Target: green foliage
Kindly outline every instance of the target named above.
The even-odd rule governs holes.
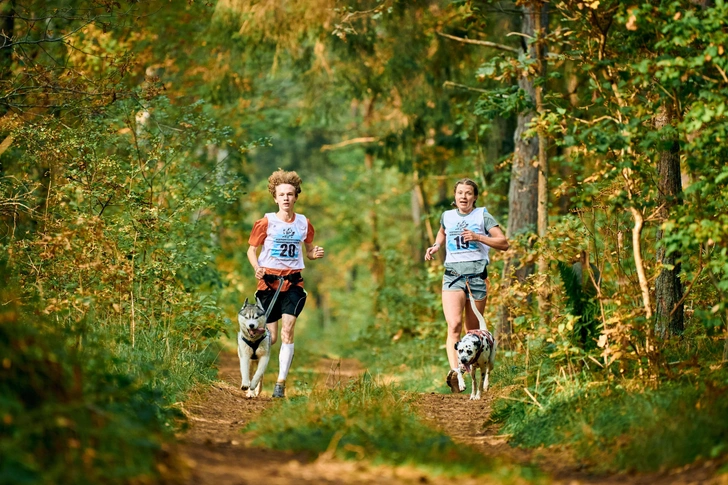
[[[21,216],[5,239],[9,269],[18,285],[13,296],[3,296],[3,301],[37,301],[36,305],[7,309],[8,324],[3,326],[4,386],[0,393],[4,415],[3,483],[123,483],[166,479],[173,467],[167,465],[177,414],[171,404],[183,399],[191,387],[214,377],[212,345],[223,326],[215,299],[221,280],[212,263],[215,253],[214,226],[205,209],[226,204],[235,192],[236,178],[223,173],[220,160],[212,162],[196,153],[201,140],[222,144],[227,133],[200,115],[199,106],[178,114],[164,99],[158,99],[145,105],[152,113],[149,126],[135,120],[137,102],[120,103],[70,127],[50,117],[19,125],[14,133],[23,157],[4,165],[12,190],[30,186],[38,179],[45,190],[25,193],[28,207],[44,207],[43,212],[31,210]],[[167,127],[177,119],[181,129]]]
[[[560,261],[556,261],[564,287],[569,307],[570,313],[579,318],[574,325],[574,342],[579,344],[583,349],[594,348],[599,328],[599,307],[595,297],[594,287],[588,276],[583,274],[584,270],[580,262],[570,265]],[[599,274],[595,266],[591,269],[595,275],[595,279],[599,284]]]
[[[33,305],[19,305],[20,291],[13,285],[2,289],[0,295],[5,303],[0,311],[0,352],[2,359],[0,380],[0,483],[16,484],[67,483],[87,484],[104,483],[154,483],[170,475],[172,468],[168,443],[173,439],[171,423],[178,415],[169,405],[169,395],[153,382],[135,378],[127,372],[115,370],[119,366],[115,356],[106,350],[107,343],[99,338],[82,346],[77,334],[55,325]],[[3,279],[8,276],[7,269],[2,268]]]
[[[518,445],[532,447],[567,444],[576,451],[578,457],[601,471],[629,470],[650,471],[687,464],[699,458],[710,459],[723,454],[727,446],[728,426],[728,408],[722,396],[726,391],[725,376],[714,375],[697,384],[686,382],[671,383],[655,390],[621,384],[594,383],[560,380],[561,390],[545,395],[532,387],[531,392],[538,396],[540,408],[532,402],[500,401],[492,417],[503,424],[503,432],[513,434],[512,442]]]
[[[375,463],[402,464],[413,465],[433,473],[449,475],[468,473],[472,475],[499,476],[501,480],[512,480],[522,471],[509,469],[463,445],[453,443],[449,437],[424,425],[413,413],[411,397],[392,386],[378,383],[368,373],[340,388],[314,390],[309,396],[290,399],[268,410],[247,428],[257,435],[254,442],[271,448],[322,453],[348,459],[367,459]]]
[[[3,346],[2,431],[3,483],[152,483],[173,478],[178,467],[170,460],[172,432],[179,425],[173,404],[183,399],[193,386],[213,379],[216,341],[224,325],[217,302],[223,281],[215,264],[220,214],[237,198],[242,176],[231,168],[244,151],[268,142],[245,143],[205,115],[205,103],[185,103],[182,108],[159,94],[164,86],[150,78],[136,90],[115,84],[124,75],[75,51],[68,59],[68,80],[89,75],[89,85],[77,86],[52,113],[39,106],[32,117],[16,112],[6,114],[2,128],[10,149],[3,153],[0,183],[0,215],[4,222],[0,240],[7,269],[15,283],[12,295],[3,295],[3,301],[36,303],[9,307],[1,341]],[[90,51],[108,52],[110,60],[129,45],[115,40],[116,31],[102,32],[90,26],[71,37]],[[108,103],[86,99],[83,90],[105,77],[119,95]],[[23,102],[33,103],[44,90],[66,92],[55,74],[30,90]],[[55,94],[44,98],[55,104]],[[85,11],[91,18],[99,12]],[[66,9],[52,15],[67,15]]]
[[[215,126],[194,107],[178,116],[164,99],[159,99],[140,112],[150,117],[147,125],[134,120],[136,103],[123,103],[71,128],[51,119],[20,126],[15,135],[23,141],[24,159],[7,168],[17,179],[30,181],[46,167],[49,178],[46,200],[38,198],[36,205],[44,204],[41,236],[33,240],[31,232],[18,231],[23,238],[13,243],[11,252],[22,251],[30,265],[21,260],[17,261],[25,285],[31,278],[39,284],[51,311],[75,309],[71,314],[83,316],[91,307],[98,318],[113,320],[131,317],[132,307],[140,326],[153,322],[169,322],[174,304],[175,326],[165,325],[188,336],[213,337],[220,327],[209,317],[217,312],[213,300],[190,292],[199,288],[211,291],[220,286],[219,276],[211,265],[215,254],[214,221],[206,209],[226,205],[234,195],[238,181],[225,172],[225,159],[210,161],[207,156],[194,153],[202,140],[212,144],[226,142],[227,132]],[[165,123],[179,123],[183,130],[174,129]]]

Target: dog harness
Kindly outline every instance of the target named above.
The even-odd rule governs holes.
[[[269,337],[269,333],[267,328],[264,335],[260,340],[247,340],[241,333],[241,339],[253,350],[253,354],[250,360],[258,360],[258,356],[256,354],[258,348],[260,344],[265,338]]]
[[[482,342],[486,341],[492,350],[494,343],[494,338],[490,332],[486,330],[475,329],[473,330],[468,330],[467,334],[471,334],[476,336],[480,341],[481,345],[474,357],[470,362],[476,362],[481,356],[485,346]]]
[[[279,283],[276,291],[265,314],[265,320],[266,322],[280,293],[283,280],[288,277],[269,275],[264,275],[264,279],[270,288],[268,281],[274,281],[277,279]],[[253,354],[250,360],[256,360],[259,358],[256,354],[258,348],[261,342],[270,335],[268,329],[266,328],[264,337],[257,340],[248,340],[241,333],[240,338],[253,350]],[[300,272],[293,274],[298,274],[300,279]]]

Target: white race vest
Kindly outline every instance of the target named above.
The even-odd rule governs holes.
[[[268,213],[264,215],[268,221],[267,234],[258,261],[260,267],[275,269],[292,269],[296,270],[305,268],[303,257],[303,244],[308,232],[308,222],[305,216],[297,213],[293,222],[287,223],[281,220],[273,213]]]
[[[446,236],[446,256],[445,263],[460,262],[464,262],[484,260],[489,264],[489,247],[482,243],[474,241],[463,241],[462,237],[462,233],[466,228],[477,234],[486,235],[484,224],[484,208],[476,208],[467,215],[462,215],[455,209],[444,212],[442,219],[443,226]]]

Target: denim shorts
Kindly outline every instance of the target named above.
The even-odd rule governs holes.
[[[480,275],[467,277],[457,276],[446,273],[444,274],[443,279],[442,291],[464,291],[466,298],[470,298],[470,294],[466,287],[466,280],[467,280],[474,299],[479,302],[487,297],[487,289],[485,281]]]

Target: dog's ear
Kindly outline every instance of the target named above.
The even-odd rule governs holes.
[[[243,306],[247,306],[248,304],[248,299],[247,296],[244,302]]]
[[[256,296],[256,303],[259,308],[263,310],[265,310],[265,308],[262,303],[260,299]]]
[[[458,346],[459,342],[456,342],[454,345],[455,350],[459,350]]]

